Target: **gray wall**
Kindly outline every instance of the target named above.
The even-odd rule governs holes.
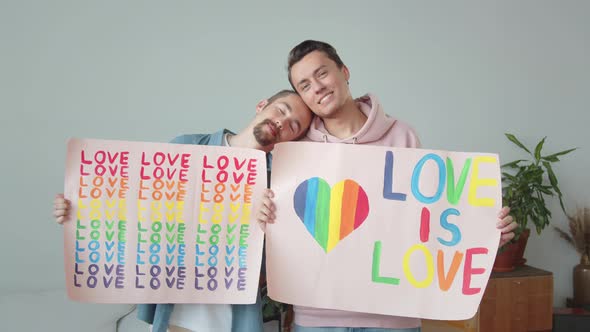
[[[53,194],[62,191],[66,138],[79,137],[150,141],[166,141],[180,133],[208,132],[224,126],[238,131],[254,114],[256,101],[287,85],[285,66],[288,49],[308,37],[332,42],[351,71],[351,87],[355,96],[370,91],[378,94],[388,112],[414,125],[426,147],[449,150],[499,152],[504,162],[520,156],[502,135],[512,131],[530,145],[547,134],[546,149],[555,151],[575,146],[581,148],[556,167],[568,207],[590,203],[588,166],[590,70],[590,1],[495,1],[484,4],[467,1],[388,1],[354,2],[345,5],[343,1],[291,1],[287,3],[245,1],[240,3],[184,1],[0,1],[0,93],[2,158],[0,200],[5,217],[2,223],[0,295],[27,289],[63,288],[62,234],[51,218]],[[551,229],[538,236],[532,236],[526,255],[532,265],[552,271],[555,276],[555,305],[562,305],[571,292],[571,274],[578,257]],[[565,225],[565,218],[553,201],[554,225]]]

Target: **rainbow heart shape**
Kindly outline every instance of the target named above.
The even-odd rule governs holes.
[[[369,202],[366,193],[362,187],[353,180],[346,179],[335,184],[333,188],[323,179],[315,177],[304,181],[296,188],[293,200],[295,212],[303,223],[308,231],[325,252],[329,252],[342,240],[363,224],[369,212]]]

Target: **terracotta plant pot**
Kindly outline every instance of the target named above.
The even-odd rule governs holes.
[[[576,265],[573,270],[574,305],[579,306],[583,306],[590,305],[590,261],[588,256],[584,255],[581,260],[580,264]]]
[[[523,257],[530,234],[530,229],[526,228],[521,234],[518,240],[517,241],[517,247],[515,253],[514,262],[516,267],[522,266],[526,263],[527,259]]]
[[[517,243],[508,243],[503,247],[499,249],[493,266],[493,272],[504,272],[513,271],[515,268],[514,260],[516,251],[518,247]]]

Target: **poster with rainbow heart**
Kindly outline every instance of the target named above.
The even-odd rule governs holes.
[[[274,149],[271,181],[276,207],[276,223],[266,227],[267,278],[270,297],[278,301],[303,306],[410,317],[451,320],[468,319],[476,313],[488,280],[498,247],[500,232],[495,228],[501,208],[501,192],[499,158],[496,154],[455,152],[359,145],[311,143],[280,143]]]
[[[71,201],[72,207],[69,220],[64,223],[64,250],[66,285],[69,297],[76,301],[103,303],[254,303],[256,299],[263,248],[263,232],[254,220],[254,203],[259,201],[267,182],[265,153],[257,150],[211,146],[80,139],[73,139],[68,142],[65,183],[65,197]]]

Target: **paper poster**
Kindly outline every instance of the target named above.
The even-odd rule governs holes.
[[[262,251],[263,233],[255,221],[253,212],[255,202],[262,194],[267,182],[265,153],[257,150],[225,147],[100,140],[72,139],[68,143],[65,184],[65,195],[72,203],[71,219],[64,224],[64,247],[66,284],[69,298],[80,301],[114,303],[255,303],[257,293]]]
[[[266,251],[269,294],[275,300],[302,306],[432,319],[458,320],[472,317],[476,312],[491,272],[500,237],[496,225],[501,207],[500,171],[498,155],[323,143],[280,143],[273,152],[272,187],[275,193],[276,223],[267,227]]]

